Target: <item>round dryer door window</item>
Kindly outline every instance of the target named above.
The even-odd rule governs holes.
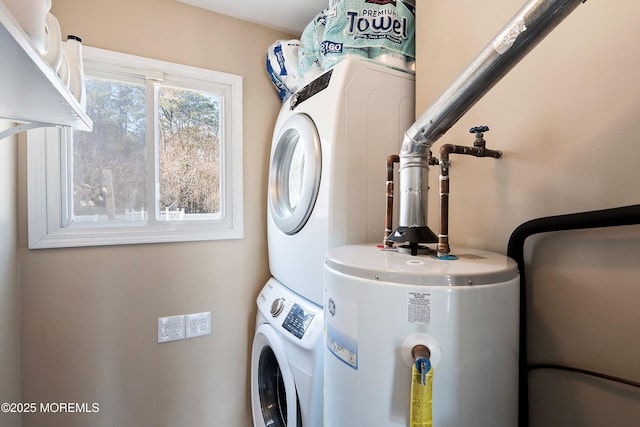
[[[304,226],[312,212],[319,191],[321,172],[321,152],[320,139],[314,123],[309,116],[302,114],[295,114],[285,121],[276,138],[271,160],[269,179],[269,202],[272,218],[280,230],[287,234],[295,234]]]

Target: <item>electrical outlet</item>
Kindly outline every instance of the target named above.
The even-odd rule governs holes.
[[[189,314],[185,315],[186,321],[186,338],[191,338],[199,336],[211,334],[211,312],[203,312],[201,313],[197,313]]]
[[[180,315],[176,316],[158,318],[158,343],[162,343],[172,341],[185,339],[185,315]]]

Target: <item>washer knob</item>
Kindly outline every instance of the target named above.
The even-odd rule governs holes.
[[[285,304],[285,299],[283,298],[278,298],[273,301],[273,302],[270,309],[270,312],[273,317],[277,317],[283,311]]]

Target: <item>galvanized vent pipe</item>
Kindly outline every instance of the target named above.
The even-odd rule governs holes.
[[[399,178],[400,184],[399,228],[388,239],[396,242],[427,243],[420,237],[410,237],[425,235],[419,232],[415,233],[410,230],[428,229],[427,222],[428,162],[430,147],[550,32],[584,0],[530,0],[437,99],[416,121],[405,133],[400,154]]]

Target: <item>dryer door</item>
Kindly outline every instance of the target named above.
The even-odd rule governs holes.
[[[289,235],[297,233],[306,223],[314,207],[320,184],[322,155],[319,135],[315,125],[311,118],[305,114],[294,114],[285,121],[275,140],[271,158],[269,177],[269,209],[274,222],[281,231]]]
[[[281,339],[270,325],[261,323],[255,334],[252,348],[251,383],[251,392],[254,427],[302,427],[300,408],[293,375]]]

